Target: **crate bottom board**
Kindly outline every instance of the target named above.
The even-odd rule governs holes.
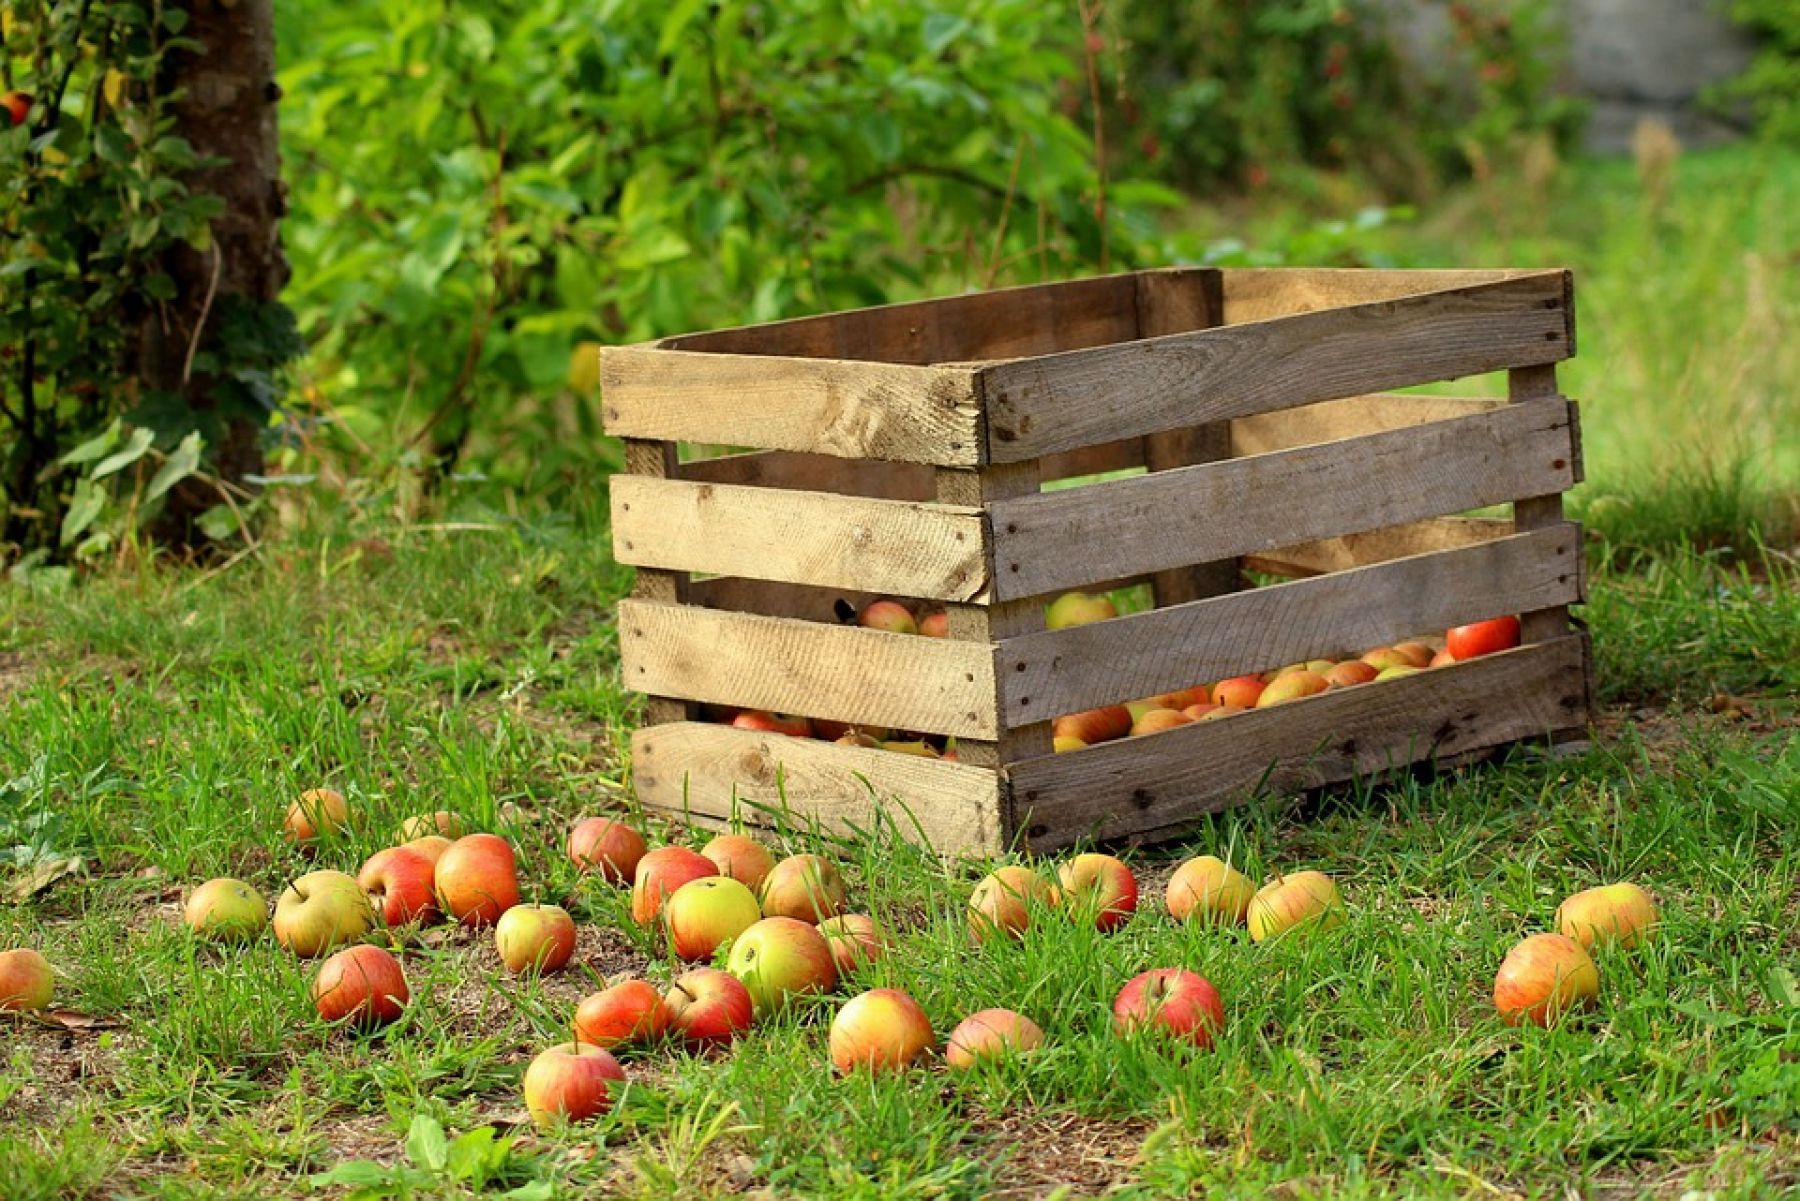
[[[766,824],[775,813],[840,834],[891,823],[902,835],[947,855],[999,853],[1017,844],[1044,852],[1083,841],[1173,836],[1194,819],[1270,793],[1298,792],[1384,773],[1427,761],[1448,762],[1525,740],[1565,735],[1588,725],[1588,647],[1585,634],[1574,634],[1465,663],[1316,696],[1286,705],[1010,765],[1004,778],[990,769],[699,723],[677,723],[640,729],[633,737],[635,786],[644,806],[712,824],[737,815],[748,824]]]

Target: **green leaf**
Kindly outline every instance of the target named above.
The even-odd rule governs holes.
[[[154,500],[163,495],[176,483],[192,474],[198,467],[203,441],[197,430],[187,435],[154,475],[147,488],[144,498],[146,502]]]
[[[504,1165],[510,1146],[510,1141],[500,1145],[498,1155],[495,1154],[496,1129],[492,1126],[482,1126],[466,1132],[455,1139],[448,1148],[448,1170],[453,1179],[471,1184],[477,1188],[482,1187],[495,1170]]]
[[[240,532],[240,528],[236,513],[227,504],[219,504],[209,508],[196,519],[196,525],[206,537],[216,542],[226,541]]]
[[[77,482],[68,510],[65,512],[60,534],[60,545],[67,546],[83,533],[99,516],[108,498],[108,492],[91,480],[84,479]]]
[[[89,478],[95,480],[104,478],[139,460],[148,450],[154,438],[153,430],[143,427],[134,428],[127,446],[103,460],[92,470]]]
[[[373,1161],[349,1161],[339,1164],[328,1171],[312,1175],[308,1181],[316,1187],[338,1187],[361,1188],[378,1187],[388,1182],[394,1174],[381,1164]]]
[[[73,465],[93,461],[110,451],[117,442],[122,428],[120,421],[116,416],[102,433],[81,444],[63,456],[58,462],[65,465]]]
[[[549,1181],[537,1180],[517,1187],[500,1195],[510,1201],[547,1201],[555,1195],[554,1187]]]
[[[432,1172],[440,1172],[446,1167],[448,1160],[448,1146],[444,1129],[435,1119],[421,1112],[413,1119],[406,1142],[406,1153],[413,1163]]]

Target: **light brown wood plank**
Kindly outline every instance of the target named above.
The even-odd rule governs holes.
[[[995,673],[1002,687],[1002,721],[1014,724],[1036,721],[1318,657],[1353,657],[1372,647],[1477,620],[1581,600],[1583,583],[1580,530],[1568,523],[1467,548],[1442,551],[1122,617],[1072,629],[1031,634],[1002,641]]]
[[[1431,551],[1471,546],[1514,533],[1511,520],[1444,516],[1365,532],[1343,535],[1245,557],[1245,569],[1290,577],[1304,577],[1359,567]]]
[[[1034,851],[1047,851],[1086,838],[1121,838],[1142,830],[1162,830],[1262,794],[1292,792],[1384,771],[1394,766],[1574,729],[1586,723],[1583,636],[1572,636],[1402,678],[1327,693],[1290,704],[1019,763],[1007,768],[1022,834]]]
[[[692,460],[680,466],[679,478],[701,482],[838,493],[843,495],[902,500],[930,500],[933,494],[933,469],[925,464],[849,459],[787,451],[761,451]]]
[[[951,762],[705,724],[687,723],[638,730],[633,737],[633,786],[644,806],[675,814],[701,815],[716,821],[737,815],[749,823],[767,825],[782,816],[785,790],[787,823],[803,829],[815,824],[834,835],[871,830],[885,820],[903,836],[945,855],[994,854],[1005,848],[998,777],[994,771]]]
[[[993,739],[997,734],[992,646],[628,599],[620,602],[617,615],[623,681],[627,687],[657,695],[968,738]]]
[[[1565,358],[1571,353],[1572,327],[1565,297],[1566,273],[1549,272],[1463,288],[981,367],[977,377],[988,411],[988,458],[995,463],[1020,461],[1119,437],[1230,419],[1292,406]]]
[[[1513,507],[1515,529],[1528,530],[1556,524],[1563,520],[1563,499],[1559,489],[1555,494],[1520,496]],[[1511,371],[1508,377],[1510,399],[1517,404],[1557,395],[1556,370],[1554,364]],[[1554,605],[1521,614],[1521,635],[1525,642],[1539,642],[1562,636],[1570,629],[1567,605]],[[1571,402],[1572,436],[1574,444],[1574,482],[1579,483],[1582,477],[1578,411]]]
[[[1092,579],[1126,576],[1261,552],[1285,545],[1398,524],[1568,488],[1572,479],[1571,419],[1567,402],[1555,398],[1505,406],[1482,414],[1338,442],[1100,483],[1089,487],[995,502],[989,510],[996,551],[994,597],[1007,601],[1080,586]]]
[[[878,598],[877,594],[799,584],[734,577],[717,577],[689,581],[687,602],[705,608],[793,618],[830,624],[848,624],[863,605]]]
[[[625,471],[644,478],[659,479],[672,477],[677,469],[676,447],[671,443],[653,441],[625,440]],[[642,599],[676,603],[684,601],[691,583],[686,573],[645,568],[636,572],[632,595]],[[686,701],[668,697],[650,696],[646,698],[645,721],[651,725],[686,720],[694,716],[694,707]]]
[[[933,599],[968,601],[980,596],[988,585],[983,520],[979,508],[842,496],[826,493],[621,476],[613,479],[610,494],[615,556],[626,564],[720,575],[744,576]]]
[[[1242,457],[1423,424],[1486,411],[1506,403],[1502,399],[1381,393],[1336,400],[1237,419],[1230,423],[1233,453]]]
[[[1225,322],[1235,324],[1352,305],[1376,302],[1545,274],[1543,269],[1421,270],[1286,267],[1282,268],[1225,268],[1221,273],[1220,289],[1223,297]]]
[[[970,466],[983,462],[982,412],[971,369],[753,355],[725,355],[627,345],[602,349],[602,415],[607,432],[619,436],[810,452],[842,457]]]

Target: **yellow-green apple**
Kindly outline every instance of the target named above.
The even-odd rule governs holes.
[[[1422,669],[1427,667],[1435,652],[1433,647],[1421,642],[1410,641],[1395,644],[1391,649],[1396,653],[1404,656],[1410,665]]]
[[[1418,673],[1426,669],[1408,664],[1400,664],[1387,667],[1380,670],[1376,677],[1377,681],[1389,680],[1403,677]]]
[[[433,862],[417,852],[403,846],[384,849],[370,858],[358,873],[357,882],[367,895],[380,921],[391,928],[415,922],[432,922],[438,917],[434,886],[435,868]]]
[[[542,1126],[554,1124],[557,1120],[584,1121],[608,1112],[627,1078],[623,1069],[610,1052],[597,1046],[565,1043],[548,1048],[537,1055],[527,1069],[522,1084],[523,1097],[528,1112],[535,1124]]]
[[[476,833],[455,840],[439,859],[435,868],[434,881],[441,910],[463,926],[478,927],[493,924],[507,910],[518,904],[520,898],[513,847],[504,839],[494,834]]]
[[[656,921],[668,897],[682,886],[692,881],[717,875],[717,868],[710,860],[686,847],[670,846],[649,851],[640,861],[635,872],[630,911],[631,917],[639,926],[650,926]]]
[[[1447,648],[1436,652],[1428,665],[1429,668],[1437,668],[1450,665],[1457,661]]]
[[[773,857],[763,845],[748,836],[727,833],[716,836],[701,849],[701,855],[714,863],[720,875],[735,879],[754,892],[758,891],[775,863]]]
[[[1166,887],[1165,899],[1170,914],[1178,921],[1193,921],[1203,925],[1234,926],[1242,923],[1257,886],[1250,879],[1214,855],[1202,855],[1183,862],[1172,875]]]
[[[648,1043],[661,1038],[669,1029],[672,1019],[662,994],[644,979],[631,978],[612,985],[583,999],[577,1008],[573,1022],[577,1042],[605,1048],[631,1043]]]
[[[1130,730],[1130,735],[1134,737],[1155,733],[1192,723],[1193,720],[1177,710],[1167,709],[1151,709],[1135,720]]]
[[[1162,968],[1144,972],[1128,982],[1116,997],[1113,1007],[1114,1027],[1123,1035],[1142,1030],[1155,1030],[1190,1041],[1203,1049],[1211,1046],[1215,1035],[1225,1024],[1221,997],[1212,984],[1198,973],[1178,968]]]
[[[1446,632],[1446,649],[1455,660],[1460,661],[1516,647],[1520,644],[1521,624],[1517,616],[1506,616],[1452,628]]]
[[[927,1015],[913,998],[898,989],[881,988],[865,992],[847,1002],[833,1019],[827,1039],[832,1063],[843,1074],[862,1068],[874,1072],[900,1071],[934,1048],[936,1039]]]
[[[810,720],[803,716],[777,714],[767,711],[754,710],[741,712],[734,717],[729,724],[735,728],[747,730],[777,733],[795,737],[812,738],[813,732]]]
[[[886,932],[868,915],[846,914],[827,919],[818,925],[818,931],[826,939],[839,974],[848,974],[860,966],[876,962],[885,954],[888,942]]]
[[[1635,883],[1623,882],[1584,890],[1568,897],[1555,912],[1558,931],[1579,943],[1587,950],[1613,943],[1626,948],[1637,945],[1657,923],[1659,918],[1657,906],[1649,894]]]
[[[1545,933],[1529,936],[1513,947],[1504,958],[1495,980],[1493,1001],[1503,1020],[1509,1026],[1525,1021],[1548,1027],[1564,1013],[1592,1002],[1598,995],[1598,973],[1589,955],[1576,940],[1561,934]]]
[[[264,897],[248,884],[234,878],[215,878],[195,889],[189,896],[184,907],[184,922],[200,937],[218,941],[249,941],[268,926],[268,906]]]
[[[1307,670],[1307,665],[1303,661],[1263,672],[1259,678],[1265,686],[1282,676]]]
[[[54,993],[54,976],[50,963],[40,952],[31,948],[17,948],[0,952],[0,1012],[21,1012],[42,1010],[48,1006]]]
[[[769,1014],[783,1009],[792,995],[828,992],[837,985],[837,968],[830,944],[814,925],[788,917],[764,918],[748,928],[733,944],[726,969],[746,985],[758,1014]]]
[[[701,1044],[730,1042],[752,1025],[754,1010],[751,994],[739,979],[727,972],[709,968],[697,968],[678,978],[663,997],[670,1016],[670,1026],[687,1042]]]
[[[361,939],[373,928],[374,914],[366,895],[353,877],[338,871],[318,871],[303,875],[290,883],[277,900],[273,923],[274,932],[280,944],[302,958],[312,958],[324,953],[336,945]]]
[[[880,743],[882,749],[892,752],[928,758],[940,758],[941,754],[936,747],[922,740],[891,740]]]
[[[814,854],[801,854],[782,860],[771,869],[763,884],[761,897],[763,914],[770,917],[783,916],[814,924],[843,912],[847,893],[845,885],[836,866],[822,857]]]
[[[1251,899],[1246,912],[1247,925],[1252,939],[1259,943],[1279,936],[1291,930],[1322,932],[1341,927],[1346,921],[1343,901],[1333,879],[1317,870],[1305,870],[1276,878],[1265,884]]]
[[[1057,630],[1089,624],[1118,616],[1116,606],[1109,597],[1081,592],[1069,592],[1058,597],[1046,608],[1045,625],[1048,630]]]
[[[1294,701],[1326,691],[1329,686],[1323,676],[1309,669],[1304,668],[1279,676],[1266,687],[1257,699],[1256,708],[1260,709]]]
[[[403,848],[419,854],[431,862],[435,871],[435,866],[444,853],[452,844],[452,840],[441,835],[427,835],[402,844]]]
[[[629,885],[633,880],[639,863],[647,853],[647,845],[642,835],[622,821],[599,817],[589,817],[576,822],[571,828],[565,845],[568,858],[580,869],[594,872],[607,882],[617,885]]]
[[[706,962],[711,960],[717,949],[750,929],[762,918],[755,895],[739,881],[725,876],[708,876],[688,882],[669,895],[664,906],[664,923],[674,957],[687,962]]]
[[[1377,672],[1396,666],[1412,666],[1411,658],[1392,647],[1379,647],[1366,652],[1360,657],[1360,661],[1376,668]]]
[[[1128,708],[1122,705],[1112,705],[1057,717],[1052,724],[1053,737],[1066,737],[1078,739],[1088,745],[1123,738],[1129,734],[1134,720]]]
[[[995,936],[1021,937],[1030,924],[1034,908],[1053,903],[1055,899],[1054,889],[1044,878],[1030,868],[1020,865],[1008,865],[998,869],[979,882],[971,895],[969,906],[970,931],[978,943]]]
[[[321,1019],[334,1023],[343,1021],[364,1028],[383,1025],[399,1018],[411,997],[401,964],[390,952],[370,944],[362,944],[337,952],[324,962],[313,982],[312,997]]]
[[[1366,683],[1376,678],[1378,672],[1376,668],[1369,664],[1360,660],[1348,660],[1335,665],[1322,675],[1330,688],[1350,687]]]
[[[990,1008],[971,1014],[955,1027],[947,1040],[945,1059],[949,1068],[956,1071],[967,1070],[982,1060],[999,1060],[1029,1053],[1043,1046],[1045,1039],[1044,1031],[1032,1020],[1012,1010],[1001,1008]]]
[[[919,623],[919,634],[929,637],[944,638],[949,637],[949,624],[947,610],[935,610],[925,615]]]
[[[1139,890],[1135,876],[1126,864],[1114,856],[1097,853],[1082,853],[1058,867],[1058,903],[1080,917],[1091,917],[1099,932],[1110,932],[1124,925],[1136,910]]]
[[[304,845],[342,831],[348,822],[348,809],[346,799],[339,793],[329,787],[304,791],[287,812],[284,824],[285,836],[291,841]]]
[[[1063,753],[1086,748],[1089,744],[1078,738],[1064,735],[1053,736],[1052,748],[1054,753]]]
[[[1191,690],[1185,689],[1127,702],[1125,707],[1135,723],[1147,713],[1155,710],[1164,709],[1179,711],[1191,704],[1202,703],[1207,697],[1191,695]]]
[[[561,970],[572,959],[576,942],[576,929],[572,917],[558,905],[520,904],[511,907],[501,914],[495,926],[495,942],[500,958],[515,975],[530,972],[546,974]]]
[[[891,599],[879,599],[864,606],[857,616],[857,624],[866,628],[901,634],[919,634],[919,626],[911,611],[905,606]]]
[[[1243,675],[1219,681],[1212,689],[1211,700],[1218,705],[1246,709],[1254,707],[1265,687],[1264,683],[1258,675]]]
[[[453,841],[467,833],[466,825],[460,816],[449,811],[440,810],[432,813],[412,816],[403,821],[397,831],[395,841],[400,844],[437,834]]]

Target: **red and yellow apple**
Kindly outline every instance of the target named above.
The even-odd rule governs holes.
[[[1295,930],[1322,932],[1342,927],[1346,919],[1343,901],[1333,879],[1317,870],[1305,870],[1276,878],[1265,884],[1250,900],[1246,913],[1246,921],[1252,940],[1260,943]]]
[[[739,729],[776,733],[803,738],[812,738],[813,732],[810,720],[803,716],[777,714],[767,711],[755,710],[738,713],[728,724]]]
[[[1640,942],[1659,920],[1658,908],[1651,896],[1635,883],[1623,882],[1584,890],[1569,897],[1556,910],[1557,929],[1587,950],[1612,943],[1628,949]]]
[[[565,845],[568,858],[579,868],[594,872],[607,882],[617,885],[629,885],[633,880],[639,863],[647,853],[647,845],[641,834],[620,820],[590,816],[577,822],[571,828]]]
[[[1413,674],[1417,674],[1426,669],[1408,664],[1398,664],[1381,669],[1376,676],[1376,681],[1382,681],[1406,677]]]
[[[438,915],[435,892],[435,868],[432,861],[419,853],[406,847],[391,847],[378,852],[367,861],[358,873],[357,882],[366,894],[380,921],[390,927],[434,921]]]
[[[533,973],[547,974],[561,970],[572,958],[576,943],[576,927],[570,914],[558,905],[522,904],[510,907],[501,914],[495,926],[495,944],[500,957],[513,974]]]
[[[334,1023],[343,1021],[364,1028],[383,1025],[399,1018],[411,997],[401,964],[390,952],[370,944],[362,944],[337,952],[323,963],[312,985],[312,995],[317,1012],[323,1020]]]
[[[672,1019],[661,992],[645,980],[633,977],[612,985],[583,999],[577,1007],[573,1024],[578,1042],[605,1048],[626,1044],[652,1042],[662,1037],[669,1029]]]
[[[434,883],[441,910],[463,926],[476,927],[494,924],[505,911],[520,903],[514,848],[504,839],[494,834],[476,833],[457,839],[444,851],[435,868]]]
[[[1375,668],[1378,673],[1391,667],[1402,666],[1413,666],[1411,658],[1393,647],[1382,647],[1369,650],[1360,657],[1360,661]]]
[[[582,1121],[607,1113],[627,1078],[623,1069],[610,1052],[597,1046],[577,1043],[565,1043],[548,1048],[535,1057],[527,1069],[522,1084],[523,1099],[533,1122],[541,1127],[559,1120]]]
[[[1010,1009],[990,1008],[971,1014],[954,1028],[947,1042],[944,1060],[952,1071],[967,1070],[979,1062],[1004,1059],[1029,1053],[1043,1046],[1045,1039],[1044,1031],[1032,1020]]]
[[[1097,853],[1083,853],[1058,867],[1058,905],[1079,916],[1091,919],[1100,932],[1112,932],[1127,923],[1136,909],[1139,890],[1135,876],[1127,864],[1114,856]]]
[[[843,912],[847,894],[845,885],[836,866],[818,854],[803,854],[789,857],[776,864],[769,872],[763,884],[761,896],[762,910],[767,917],[784,916],[814,924]]]
[[[668,896],[664,908],[664,924],[674,957],[687,962],[709,962],[719,947],[737,938],[758,923],[762,916],[755,895],[742,882],[725,876],[707,876],[687,882]]]
[[[1204,1049],[1211,1047],[1215,1034],[1225,1026],[1222,999],[1212,984],[1198,973],[1178,968],[1162,968],[1144,972],[1128,982],[1116,997],[1113,1007],[1114,1027],[1121,1035],[1151,1029],[1189,1041]]]
[[[1008,865],[997,869],[978,883],[970,898],[968,918],[971,932],[978,943],[996,936],[1021,937],[1030,924],[1033,909],[1055,901],[1054,888],[1035,871],[1022,865]]]
[[[374,914],[367,897],[355,879],[342,872],[318,871],[301,876],[288,885],[277,901],[273,923],[274,934],[280,944],[302,958],[312,958],[324,953],[336,945],[361,939],[373,928]]]
[[[919,633],[919,626],[912,612],[904,605],[891,599],[884,598],[870,602],[861,609],[857,616],[857,624],[865,628],[901,634],[915,635]]]
[[[744,984],[730,973],[709,968],[699,968],[688,972],[676,980],[663,997],[670,1016],[670,1026],[687,1042],[701,1044],[730,1042],[751,1026],[754,1014],[753,1000]]]
[[[432,863],[435,872],[435,867],[445,851],[452,845],[452,840],[441,835],[427,835],[402,844],[403,848],[421,855]]]
[[[467,833],[466,824],[460,816],[449,811],[442,810],[427,814],[417,815],[407,818],[398,828],[395,839],[396,843],[402,844],[432,835],[438,835],[453,840]]]
[[[827,1041],[832,1064],[843,1074],[863,1068],[876,1073],[902,1070],[935,1047],[935,1036],[928,1017],[914,999],[898,989],[882,988],[865,992],[847,1002],[832,1020]]]
[[[1369,682],[1378,676],[1377,668],[1360,660],[1350,660],[1336,664],[1323,675],[1328,686],[1332,688],[1351,687]]]
[[[946,610],[935,610],[925,615],[919,622],[919,633],[924,636],[938,638],[947,638],[949,634],[949,618]]]
[[[1598,996],[1598,972],[1587,952],[1579,943],[1563,934],[1544,933],[1529,936],[1513,947],[1504,958],[1495,980],[1493,1001],[1503,1020],[1509,1027],[1525,1021],[1548,1027],[1565,1013],[1593,1002]]]
[[[1212,689],[1211,700],[1214,704],[1241,709],[1253,709],[1266,686],[1258,675],[1243,675],[1219,681]]]
[[[322,788],[304,791],[290,807],[285,817],[284,828],[286,837],[291,841],[305,845],[342,831],[348,823],[348,809],[346,799],[334,789]]]
[[[877,962],[886,952],[888,941],[886,933],[869,915],[846,914],[827,919],[819,924],[817,930],[826,940],[840,975],[848,974],[860,966]]]
[[[1194,720],[1178,710],[1159,708],[1147,711],[1135,720],[1129,732],[1131,737],[1136,737],[1172,729],[1189,724]]]
[[[1216,856],[1204,855],[1189,859],[1178,866],[1167,884],[1165,896],[1168,911],[1177,921],[1190,921],[1209,926],[1233,926],[1243,923],[1249,905],[1257,890],[1254,882]]]
[[[1268,708],[1325,692],[1329,686],[1324,677],[1318,673],[1306,668],[1282,674],[1266,686],[1255,703],[1257,709]]]
[[[1391,650],[1405,657],[1409,665],[1422,669],[1428,666],[1435,652],[1434,648],[1425,643],[1416,641],[1395,643]]]
[[[48,1006],[54,993],[54,973],[48,960],[34,948],[16,948],[0,952],[0,1012],[21,1012],[42,1010]]]
[[[233,942],[249,941],[269,926],[268,904],[262,895],[243,881],[231,878],[215,878],[195,889],[189,896],[184,907],[184,922],[195,934],[210,940]]]
[[[1126,737],[1131,731],[1133,720],[1128,708],[1122,705],[1112,705],[1058,717],[1052,723],[1053,738],[1071,738],[1080,740],[1085,746]]]
[[[742,933],[733,944],[726,969],[746,986],[758,1014],[774,1013],[784,1008],[792,996],[830,991],[837,983],[837,966],[831,945],[818,928],[806,922],[787,917],[773,917],[761,919]]]
[[[670,846],[649,851],[637,865],[631,899],[630,916],[639,926],[649,926],[656,921],[668,897],[682,886],[692,881],[717,875],[717,868],[710,860],[686,847]]]

